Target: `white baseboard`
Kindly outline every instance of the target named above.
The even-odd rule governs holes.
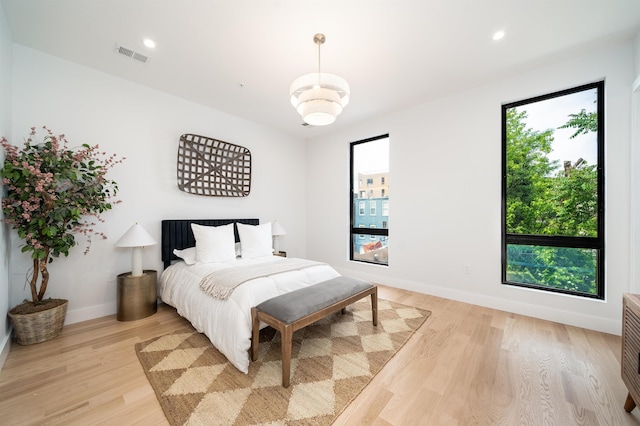
[[[8,356],[11,348],[12,338],[12,334],[13,328],[9,327],[8,333],[0,344],[0,371],[1,371]]]
[[[385,284],[378,274],[365,274],[350,270],[338,269],[341,274],[348,275],[369,281],[407,290],[494,309],[560,323],[615,335],[621,335],[622,325],[622,319],[614,320],[586,315],[579,313],[566,311],[504,299],[437,286],[394,278],[392,284]],[[522,291],[531,291],[526,288]]]
[[[65,320],[65,325],[71,324],[93,319],[116,314],[117,310],[116,301],[104,304],[77,309],[68,310]]]

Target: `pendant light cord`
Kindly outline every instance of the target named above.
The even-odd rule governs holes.
[[[321,45],[325,42],[325,38],[324,34],[316,34],[314,37],[314,41],[318,46],[318,87],[322,87],[321,84]]]
[[[321,76],[321,53],[320,51],[321,47],[321,43],[318,43],[318,84],[321,88],[321,80],[320,82]]]

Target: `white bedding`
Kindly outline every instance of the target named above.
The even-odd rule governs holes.
[[[211,273],[231,266],[246,265],[254,265],[258,263],[283,261],[285,259],[276,255],[250,259],[239,259],[231,262],[188,265],[181,261],[170,266],[161,274],[159,291],[162,301],[176,308],[179,314],[189,320],[196,330],[207,335],[215,347],[228,358],[231,363],[242,372],[248,373],[249,351],[251,343],[251,308],[272,297],[339,276],[338,272],[329,265],[324,264],[297,271],[291,271],[254,279],[246,282],[236,288],[227,300],[220,300],[206,294],[200,288],[200,280]]]

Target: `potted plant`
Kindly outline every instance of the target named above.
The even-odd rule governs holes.
[[[75,234],[83,234],[86,238],[85,254],[89,251],[92,236],[106,237],[103,233],[94,229],[95,223],[88,220],[91,216],[103,223],[99,214],[112,208],[111,198],[119,191],[116,182],[105,177],[107,171],[123,160],[99,151],[98,145],[69,148],[64,135],[57,136],[44,126],[45,135],[42,142],[36,143],[33,139],[37,131],[34,127],[22,148],[11,144],[3,136],[0,142],[5,151],[4,165],[0,173],[3,185],[8,189],[1,203],[6,223],[10,224],[24,242],[21,252],[30,252],[33,268],[27,273],[32,299],[12,308],[9,312],[19,344],[30,344],[48,340],[58,335],[64,322],[68,300],[46,298],[49,279],[48,264],[61,255],[68,256],[70,248],[77,244]]]

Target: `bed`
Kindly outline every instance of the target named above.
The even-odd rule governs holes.
[[[268,224],[260,225],[257,219],[182,220],[163,220],[161,249],[164,268],[159,281],[159,296],[163,302],[176,308],[178,314],[189,320],[197,331],[205,334],[219,351],[225,355],[231,364],[244,373],[248,372],[252,330],[251,317],[251,308],[266,300],[282,294],[337,277],[339,273],[327,264],[299,259],[289,259],[273,255],[271,251],[267,254],[249,251],[253,246],[249,237],[265,229]],[[196,237],[203,229],[207,232],[227,232],[229,228],[233,228],[234,258],[224,261],[194,261],[190,256],[196,246]],[[264,272],[244,281],[223,297],[209,295],[201,284],[208,278],[232,277],[259,270]],[[246,249],[243,254],[241,237],[244,237]],[[200,250],[203,241],[200,236],[198,242]],[[193,231],[192,224],[196,225],[196,235]],[[271,239],[269,234],[269,247]]]

